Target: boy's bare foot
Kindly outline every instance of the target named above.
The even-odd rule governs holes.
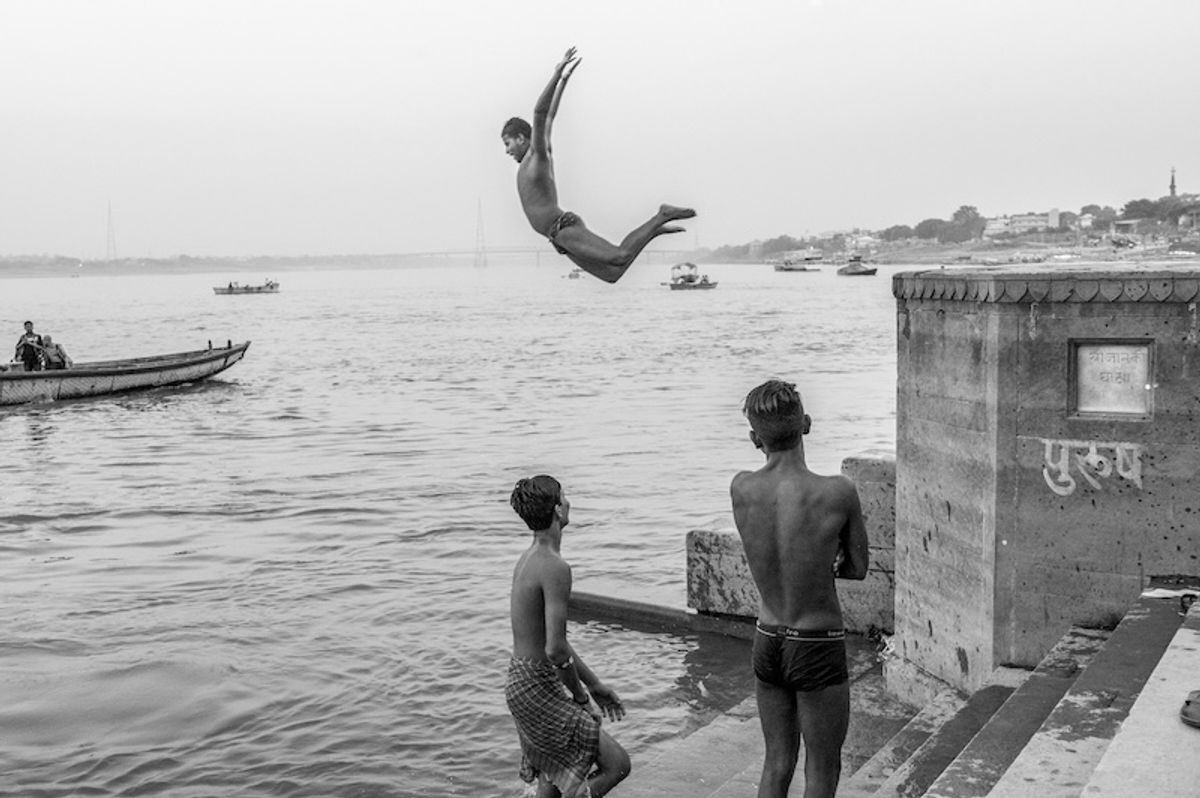
[[[685,219],[694,217],[697,213],[692,209],[663,204],[660,205],[659,214],[669,220]]]

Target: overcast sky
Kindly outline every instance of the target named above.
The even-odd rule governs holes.
[[[120,256],[382,253],[474,248],[480,205],[489,246],[545,246],[524,222],[515,193],[515,164],[504,155],[498,129],[509,115],[526,116],[566,46],[575,44],[584,58],[567,91],[553,134],[561,203],[616,240],[666,202],[695,206],[699,214],[679,244],[709,246],[859,227],[870,229],[948,217],[963,203],[992,215],[1162,197],[1174,166],[1181,191],[1200,191],[1200,85],[1195,68],[1200,12],[1198,0],[868,0],[706,1],[285,0],[0,0],[0,254],[59,253],[94,259],[105,254],[109,202]]]

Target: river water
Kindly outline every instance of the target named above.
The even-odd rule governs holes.
[[[562,551],[573,564],[576,589],[684,607],[684,535],[689,528],[731,526],[727,488],[732,473],[759,463],[739,408],[746,391],[773,375],[798,381],[815,424],[806,445],[814,469],[835,472],[845,455],[894,446],[895,342],[889,266],[870,278],[772,271],[769,266],[710,266],[716,291],[671,292],[663,286],[669,266],[638,264],[618,286],[566,278],[562,260],[538,264],[298,271],[272,275],[186,274],[0,280],[0,316],[15,342],[27,317],[80,361],[186,350],[228,340],[253,340],[246,359],[218,378],[192,387],[0,410],[0,796],[517,796],[517,743],[501,694],[510,641],[506,602],[512,565],[528,543],[528,533],[506,502],[515,479],[543,471],[561,478],[573,506]],[[592,622],[571,624],[575,648],[624,699],[630,715],[609,728],[639,764],[745,696],[751,685],[744,646],[713,638],[640,633]],[[217,297],[211,285],[270,277],[283,283],[279,295]]]

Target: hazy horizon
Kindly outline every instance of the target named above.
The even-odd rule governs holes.
[[[0,182],[0,253],[105,257],[110,203],[118,257],[380,254],[474,249],[480,208],[488,247],[544,247],[525,221],[515,194],[515,165],[503,152],[498,129],[510,115],[526,116],[566,46],[576,45],[583,59],[563,101],[553,135],[561,202],[604,236],[619,239],[663,202],[692,205],[700,214],[662,247],[682,250],[851,228],[876,229],[949,216],[964,203],[989,216],[1164,196],[1174,166],[1180,192],[1200,190],[1200,155],[1191,142],[1200,111],[1189,101],[1191,39],[1200,27],[1200,5],[1183,0],[1153,0],[1136,8],[1112,1],[983,0],[969,5],[943,0],[752,3],[611,3],[301,2],[19,0],[0,5],[0,90],[12,110],[4,135],[4,180]]]

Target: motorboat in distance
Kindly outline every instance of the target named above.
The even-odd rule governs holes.
[[[273,294],[279,292],[279,282],[268,279],[263,285],[242,285],[237,282],[231,282],[224,286],[217,286],[213,287],[214,293],[218,295],[251,294]]]
[[[701,290],[712,289],[717,286],[717,282],[709,280],[708,275],[700,275],[694,263],[686,262],[672,266],[669,286],[671,290]]]
[[[251,342],[247,341],[236,345],[228,341],[226,346],[201,350],[118,360],[75,363],[71,368],[26,372],[20,361],[0,368],[0,405],[14,405],[36,402],[99,396],[195,382],[222,372],[242,359]]]
[[[854,255],[849,258],[848,263],[837,270],[837,275],[848,276],[868,276],[876,274],[877,267],[865,265],[862,261],[862,257],[858,255]]]
[[[796,250],[783,254],[779,260],[773,261],[774,271],[798,272],[817,271],[821,270],[819,264],[824,256],[823,251],[812,246],[804,250]]]

